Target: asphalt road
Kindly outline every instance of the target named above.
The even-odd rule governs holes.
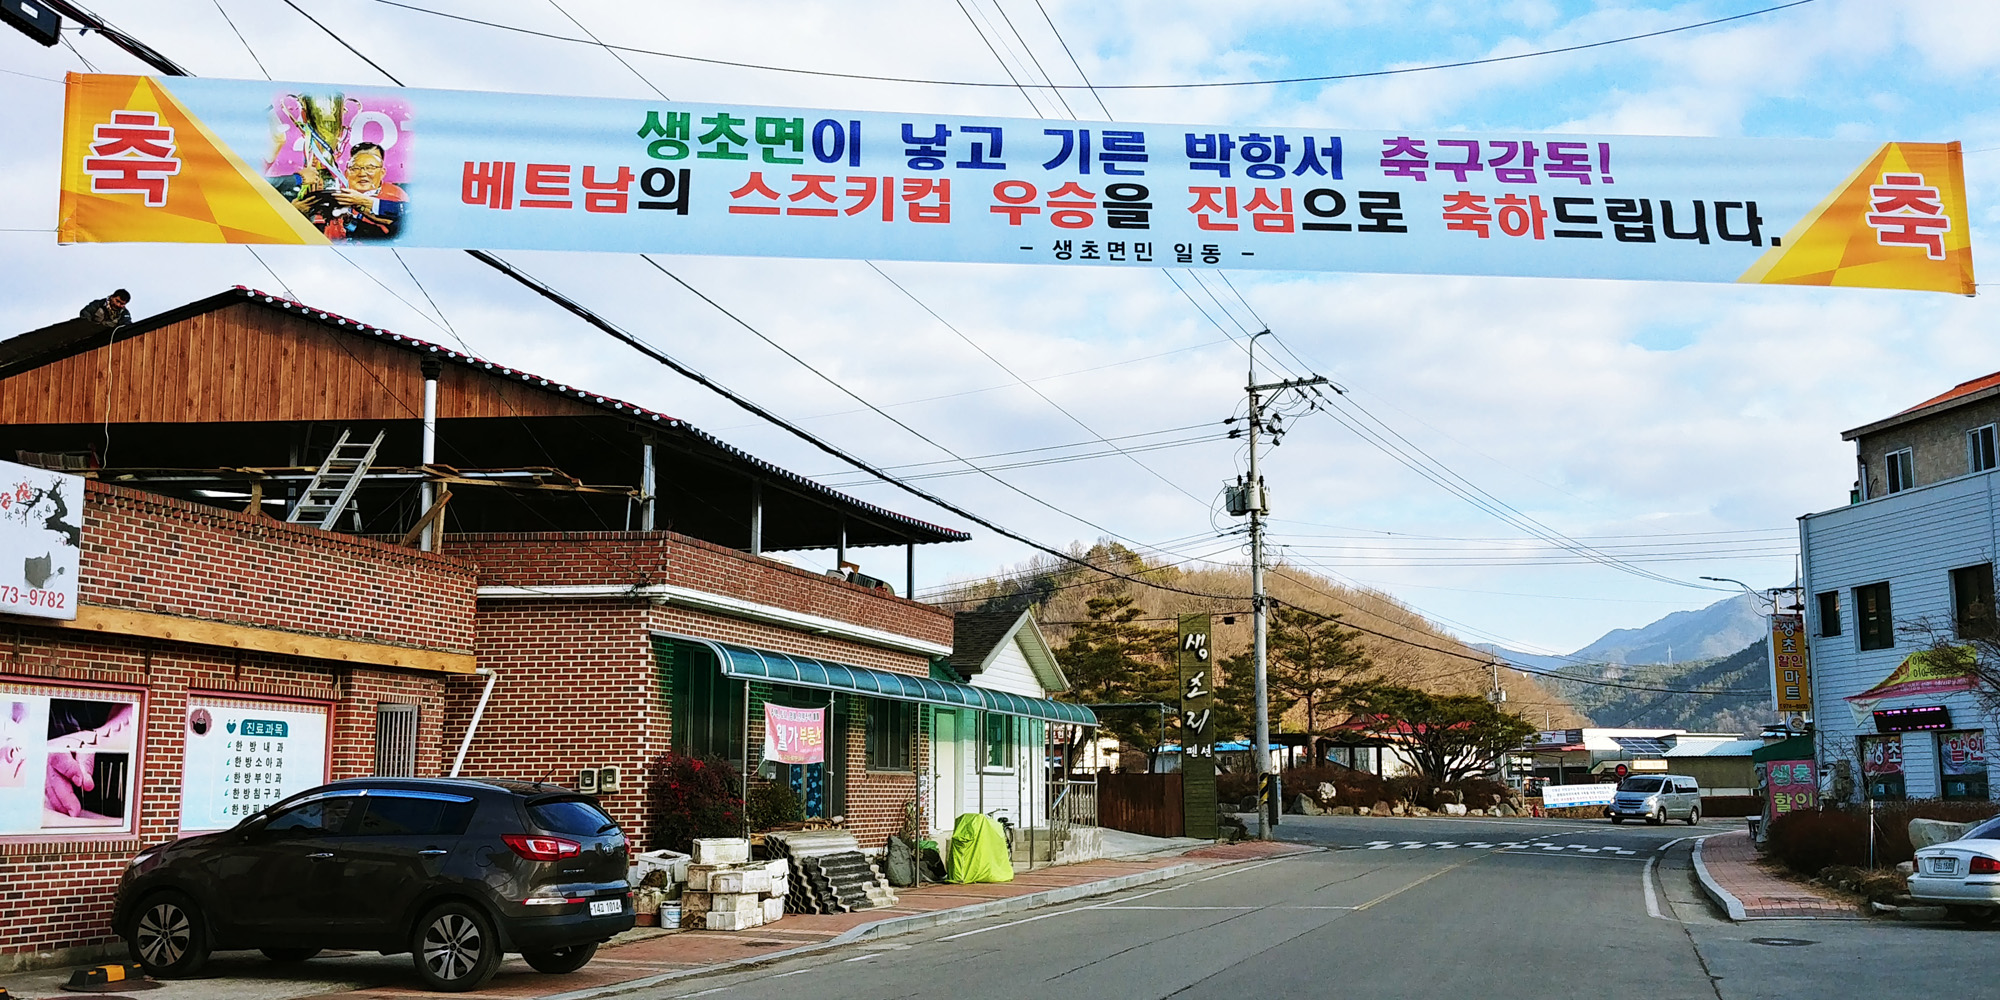
[[[1656,997],[1665,1000],[1738,1000],[1811,997],[1967,997],[2000,995],[1990,968],[2000,932],[1873,922],[1779,921],[1732,925],[1714,915],[1691,879],[1687,826],[1617,827],[1598,822],[1287,817],[1280,834],[1323,851],[1220,868],[1126,893],[786,959],[729,973],[677,980],[629,996],[879,1000],[898,997],[1001,998],[1182,998],[1194,1000],[1322,996],[1532,998]]]

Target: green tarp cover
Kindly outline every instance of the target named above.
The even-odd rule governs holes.
[[[957,818],[950,841],[947,882],[962,884],[1012,881],[1014,877],[1004,833],[992,817],[979,813],[966,813]]]

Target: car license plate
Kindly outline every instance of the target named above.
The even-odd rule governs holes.
[[[616,915],[623,911],[623,899],[608,899],[592,901],[589,905],[589,911],[591,916]]]
[[[1955,861],[1947,857],[1933,857],[1925,859],[1925,871],[1929,874],[1949,875],[1955,871]]]

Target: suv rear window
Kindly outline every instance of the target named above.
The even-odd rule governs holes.
[[[527,808],[536,825],[546,832],[576,836],[594,836],[618,829],[616,823],[593,802],[586,799],[558,799],[533,802]]]
[[[1663,779],[1656,777],[1629,777],[1620,782],[1617,791],[1628,792],[1643,792],[1648,793],[1661,791]]]

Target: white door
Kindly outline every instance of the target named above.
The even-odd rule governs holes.
[[[934,712],[930,765],[934,792],[930,823],[933,831],[950,831],[959,813],[960,766],[958,731],[958,712],[940,709]]]

